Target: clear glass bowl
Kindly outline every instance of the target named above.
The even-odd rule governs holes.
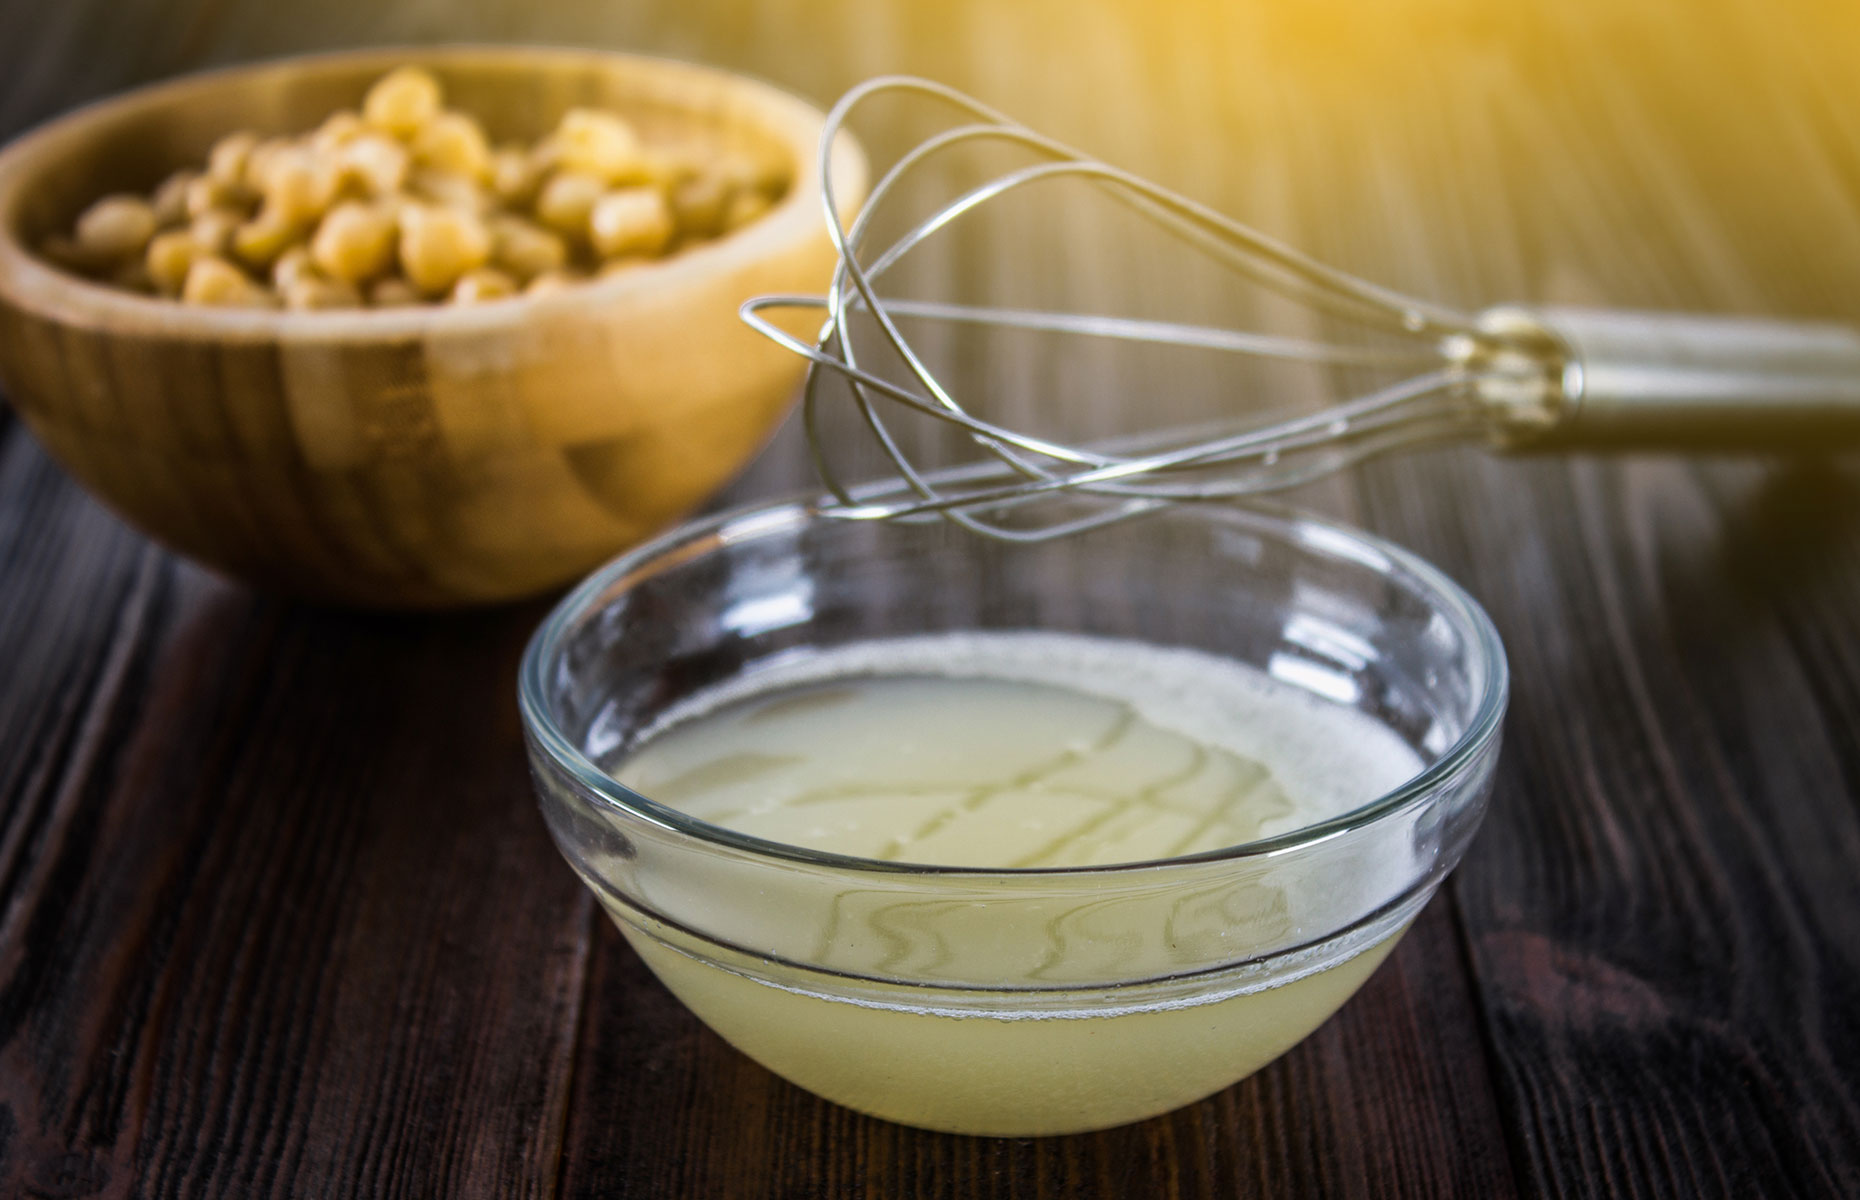
[[[718,1034],[772,1070],[825,1098],[886,1119],[945,1131],[1010,1136],[1077,1132],[1139,1120],[1209,1095],[1262,1067],[1317,1027],[1369,976],[1466,849],[1487,804],[1508,685],[1502,647],[1486,615],[1459,587],[1420,559],[1361,532],[1280,509],[1196,506],[1049,544],[1001,545],[945,524],[834,521],[792,503],[737,513],[678,530],[615,560],[566,597],[531,641],[521,668],[520,699],[541,806],[557,845],[656,975]],[[808,851],[715,827],[625,788],[603,771],[668,707],[771,658],[865,640],[961,630],[1054,630],[1191,648],[1236,659],[1371,715],[1404,737],[1427,765],[1411,782],[1333,820],[1258,842],[1176,859],[1103,867],[997,870],[903,865]]]

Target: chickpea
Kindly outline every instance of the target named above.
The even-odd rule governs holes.
[[[197,259],[210,255],[212,251],[200,243],[190,231],[178,230],[156,235],[150,242],[144,261],[147,272],[156,290],[165,295],[175,296],[180,294],[190,269]]]
[[[503,146],[493,153],[490,172],[491,191],[497,200],[508,208],[522,208],[530,206],[541,182],[543,172],[528,152],[520,146]]]
[[[353,185],[365,195],[375,197],[391,196],[401,190],[407,179],[410,157],[406,149],[391,137],[377,133],[364,133],[342,146],[337,157],[338,171],[342,182]]]
[[[608,183],[637,180],[644,177],[645,164],[639,140],[630,124],[615,114],[597,109],[570,109],[563,117],[551,139],[556,162],[562,169],[592,175]]]
[[[368,133],[368,127],[359,114],[353,110],[343,109],[330,114],[311,136],[312,149],[325,153],[335,152]]]
[[[543,137],[529,149],[528,154],[531,169],[539,179],[543,179],[555,172],[564,168],[561,160],[559,143],[553,133]]]
[[[211,179],[205,176],[196,176],[184,186],[184,205],[189,218],[195,218],[213,208],[219,207],[222,196],[221,189],[217,188]]]
[[[258,145],[259,139],[255,133],[241,131],[223,137],[210,149],[206,176],[223,187],[231,188],[241,185],[245,178],[247,164],[252,150]]]
[[[200,176],[187,183],[185,190],[185,207],[189,217],[197,217],[210,210],[219,209],[240,211],[242,216],[251,209],[256,196],[241,183],[224,183],[209,176]]]
[[[570,171],[562,171],[553,176],[543,187],[536,201],[536,215],[542,223],[571,238],[584,241],[588,235],[590,214],[605,190],[605,184],[596,176]]]
[[[319,310],[361,307],[362,297],[354,285],[345,281],[333,280],[312,271],[302,273],[281,288],[284,307],[294,310]]]
[[[611,258],[627,255],[652,255],[664,250],[674,233],[673,219],[664,197],[656,188],[634,187],[614,191],[602,196],[592,209],[589,219],[590,238],[596,251],[604,257]]]
[[[409,188],[417,196],[434,203],[476,215],[482,215],[494,207],[488,195],[475,179],[465,175],[430,167],[417,167],[409,180]]]
[[[384,207],[352,201],[337,204],[321,221],[310,244],[310,254],[317,268],[331,278],[354,283],[381,275],[393,265],[397,229],[394,214]]]
[[[236,257],[254,268],[268,267],[288,248],[301,239],[303,227],[267,206],[259,216],[239,226],[232,234],[231,247]]]
[[[170,174],[156,189],[151,199],[151,206],[159,226],[165,228],[185,223],[191,215],[187,202],[189,189],[199,177],[199,172],[182,168]]]
[[[274,171],[284,160],[285,156],[296,152],[296,148],[288,138],[267,138],[252,147],[245,160],[242,181],[246,188],[262,197],[270,190]]]
[[[468,272],[459,278],[450,295],[450,301],[459,304],[473,304],[508,298],[518,294],[517,282],[509,275],[493,268],[481,268]]]
[[[303,148],[293,147],[278,152],[268,169],[262,209],[281,221],[307,223],[319,218],[334,200],[339,177],[333,163]]]
[[[147,201],[131,194],[109,195],[93,203],[77,220],[75,238],[78,251],[95,261],[115,262],[141,255],[157,228],[155,212]]]
[[[250,131],[230,132],[212,145],[202,166],[174,171],[146,197],[112,194],[91,205],[69,233],[50,236],[40,245],[45,257],[93,278],[194,303],[284,306],[295,309],[361,305],[386,307],[440,299],[473,304],[515,294],[548,295],[598,271],[603,279],[641,269],[682,242],[717,237],[762,216],[790,185],[784,168],[740,149],[726,150],[694,129],[647,143],[619,113],[589,108],[569,109],[549,135],[532,145],[506,143],[493,151],[477,118],[444,108],[440,82],[426,70],[404,66],[376,80],[357,110],[339,109],[306,133],[266,137]]]
[[[423,302],[420,293],[404,279],[397,277],[388,277],[377,281],[369,287],[367,299],[370,306],[378,308],[415,306]]]
[[[416,162],[476,179],[488,178],[491,165],[491,152],[485,135],[476,121],[457,112],[445,112],[438,115],[415,135],[410,144]]]
[[[484,265],[489,258],[491,239],[482,222],[474,215],[450,208],[428,205],[409,205],[401,212],[399,251],[402,266],[410,282],[423,293],[435,295],[445,292],[465,273]]]
[[[522,218],[506,215],[492,218],[489,224],[492,237],[491,263],[521,281],[528,281],[539,275],[558,270],[566,264],[568,256],[567,246],[561,237]]]
[[[194,218],[189,227],[189,232],[208,254],[223,254],[229,249],[234,232],[246,219],[243,213],[235,209],[215,207],[202,212]]]
[[[273,297],[237,268],[223,259],[211,255],[198,258],[190,267],[182,291],[182,300],[186,303],[224,307],[273,307]]]
[[[307,246],[299,244],[292,246],[283,252],[271,266],[270,279],[272,286],[281,291],[300,278],[318,273]]]
[[[391,72],[371,86],[364,99],[362,113],[367,123],[403,138],[411,137],[438,115],[441,105],[441,89],[437,80],[427,71],[414,67],[402,67]]]

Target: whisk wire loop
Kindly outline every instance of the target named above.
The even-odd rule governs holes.
[[[1166,504],[1229,499],[1287,487],[1388,450],[1465,435],[1463,412],[1479,373],[1441,347],[1478,336],[1472,318],[1355,278],[1139,176],[1090,158],[942,84],[894,75],[869,81],[848,92],[828,114],[820,154],[823,206],[839,261],[825,297],[766,296],[742,306],[749,325],[806,359],[804,421],[816,468],[835,501],[823,511],[850,519],[947,519],[986,536],[1013,541],[1043,540],[1142,515]],[[1348,346],[1268,334],[1115,316],[882,297],[876,285],[898,263],[967,215],[1016,191],[1062,179],[1085,181],[1224,264],[1283,293],[1408,341],[1400,347]],[[1316,414],[1184,440],[1164,434],[1160,444],[1133,454],[1125,447],[1073,447],[976,417],[945,386],[911,343],[902,322],[947,322],[1189,347],[1333,366],[1422,368],[1421,373]],[[835,141],[854,111],[885,93],[929,96],[959,110],[965,121],[918,142],[880,175],[858,217],[843,222],[829,164]],[[1032,151],[1041,159],[978,183],[923,217],[865,261],[861,253],[894,190],[940,155],[987,141]],[[842,484],[824,449],[820,387],[828,374],[843,380],[866,427],[899,474],[897,488],[876,494]],[[998,470],[972,473],[967,482],[933,481],[910,460],[881,411],[881,399],[957,428],[997,462]],[[912,382],[896,383],[863,364],[854,339],[854,318],[863,317]],[[1015,509],[1058,496],[1088,497],[1096,503],[1082,516],[1063,515],[1032,525],[1006,520]],[[763,314],[771,308],[824,310],[824,319],[812,343],[791,335]]]

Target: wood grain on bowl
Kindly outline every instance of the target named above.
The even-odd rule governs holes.
[[[344,604],[429,608],[505,600],[557,585],[684,515],[731,477],[764,442],[789,406],[802,363],[741,325],[737,307],[756,293],[823,290],[833,265],[814,168],[822,116],[807,104],[753,81],[700,67],[610,53],[465,48],[328,55],[199,76],[123,96],[53,122],[0,154],[0,380],[30,428],[68,470],[139,529],[189,556],[257,585]],[[544,296],[468,307],[310,313],[199,309],[119,291],[63,272],[33,252],[40,240],[105,191],[146,188],[236,126],[274,134],[310,128],[338,107],[352,106],[382,72],[409,60],[434,70],[457,106],[481,117],[495,138],[535,138],[575,105],[618,109],[649,135],[702,127],[728,148],[786,170],[794,183],[773,212],[731,235],[622,275]],[[835,171],[847,204],[864,192],[864,161],[851,143],[836,148]]]

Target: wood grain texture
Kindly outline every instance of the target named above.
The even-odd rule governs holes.
[[[6,987],[0,997],[0,1099],[10,1117],[0,1193],[63,1196],[113,1190],[148,1195],[428,1195],[504,1179],[503,1195],[549,1194],[585,950],[586,906],[527,810],[507,802],[524,788],[508,691],[524,621],[506,613],[495,624],[365,625],[334,615],[296,619],[141,549],[140,589],[121,609],[137,626],[114,638],[86,707],[71,770],[15,792],[11,822],[39,813],[37,842],[8,892]]]
[[[1466,449],[1377,464],[1301,497],[1414,547],[1468,585],[1491,610],[1510,649],[1515,694],[1494,812],[1458,875],[1389,962],[1335,1021],[1254,1079],[1170,1117],[1091,1137],[1021,1142],[940,1137],[873,1122],[814,1100],[731,1052],[673,1003],[586,904],[544,838],[521,777],[507,672],[534,610],[431,623],[361,621],[282,606],[210,580],[128,535],[61,477],[16,424],[0,430],[0,1194],[763,1196],[1855,1196],[1860,1184],[1860,479],[1851,460],[1768,465],[1657,460],[1493,460]],[[884,69],[930,73],[1374,280],[1465,306],[1517,299],[1860,319],[1860,11],[1814,0],[1351,4],[863,3],[858,0],[522,5],[500,0],[275,6],[254,0],[0,3],[0,126],[15,130],[88,97],[204,64],[346,44],[472,38],[567,42],[693,56],[825,99]],[[1183,261],[1153,255],[1086,208],[982,233],[912,277],[928,291],[999,301],[1044,288],[1298,331],[1297,315],[1255,306]],[[1205,415],[1238,399],[1230,377],[1198,359],[1107,359],[1003,341],[959,363],[958,378],[999,417],[1068,435]],[[805,483],[804,447],[789,426],[737,486],[739,499]],[[880,465],[848,412],[828,418],[854,477]],[[1321,403],[1335,380],[1265,380],[1296,403]],[[933,457],[961,451],[941,433],[906,430],[910,448]],[[864,130],[877,159],[898,146]]]

